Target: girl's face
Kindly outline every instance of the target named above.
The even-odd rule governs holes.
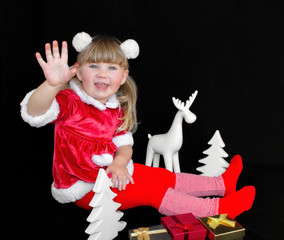
[[[87,94],[91,96],[102,103],[105,104],[110,97],[117,92],[120,86],[124,84],[127,78],[129,71],[122,68],[117,64],[107,63],[86,63],[79,67],[77,74],[78,79],[82,82],[83,87]]]

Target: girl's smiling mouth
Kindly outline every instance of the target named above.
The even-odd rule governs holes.
[[[107,87],[110,85],[102,82],[96,82],[95,84],[96,88],[100,90],[104,90],[108,88]]]

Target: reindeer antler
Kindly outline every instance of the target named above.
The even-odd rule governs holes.
[[[177,99],[174,97],[173,96],[172,100],[176,108],[180,110],[183,108],[184,108],[184,102],[181,102],[181,100]]]
[[[180,100],[174,97],[172,99],[174,104],[176,108],[180,110],[184,108],[188,108],[188,110],[194,101],[198,93],[197,89],[189,98],[190,99],[186,101],[186,104]]]
[[[189,98],[190,99],[186,101],[186,105],[185,106],[186,108],[190,108],[190,107],[194,101],[198,93],[197,89]]]

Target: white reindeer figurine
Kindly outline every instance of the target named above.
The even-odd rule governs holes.
[[[148,134],[149,141],[148,142],[146,158],[146,165],[151,166],[153,161],[153,167],[159,167],[160,155],[163,155],[164,160],[166,169],[178,173],[180,172],[180,168],[178,152],[182,145],[183,141],[182,124],[184,118],[188,124],[195,122],[197,116],[189,110],[190,107],[194,101],[197,95],[198,91],[195,91],[189,98],[185,104],[178,99],[173,97],[172,100],[175,106],[179,110],[176,114],[170,129],[167,133],[152,136]]]

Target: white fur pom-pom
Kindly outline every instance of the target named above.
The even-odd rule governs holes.
[[[77,33],[74,37],[72,41],[72,44],[74,48],[75,48],[77,52],[81,52],[82,51],[92,42],[92,38],[89,34],[84,32],[79,32],[81,33]]]
[[[125,41],[120,45],[120,46],[127,59],[135,59],[139,54],[139,47],[138,43],[134,40],[133,39],[129,39]]]

